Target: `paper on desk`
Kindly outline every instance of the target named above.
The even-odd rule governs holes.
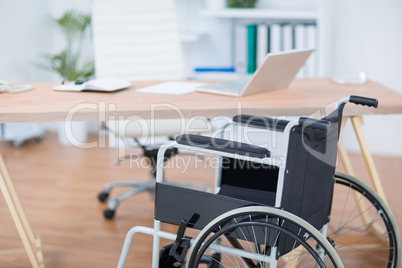
[[[137,89],[138,92],[152,93],[163,94],[179,95],[194,92],[195,88],[206,84],[204,83],[195,82],[175,81],[169,81],[171,82],[166,82],[143,88]]]

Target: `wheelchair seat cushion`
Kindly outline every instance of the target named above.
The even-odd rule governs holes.
[[[262,204],[269,206],[274,206],[275,204],[275,196],[276,198],[275,192],[272,192],[266,191],[235,186],[223,184],[222,186],[221,184],[220,190],[218,194],[238,199],[245,200]]]
[[[192,146],[200,148],[218,151],[242,155],[259,158],[270,157],[270,151],[266,148],[249,144],[236,141],[217,138],[192,134],[184,134],[176,137],[177,144],[180,144]]]

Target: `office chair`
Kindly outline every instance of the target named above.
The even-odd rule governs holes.
[[[114,187],[130,186],[134,188],[128,190],[109,200],[107,208],[104,212],[105,219],[112,219],[119,204],[124,200],[136,194],[143,192],[148,192],[152,195],[154,192],[156,173],[156,166],[157,154],[160,146],[151,141],[153,137],[167,137],[171,139],[181,133],[202,133],[204,132],[209,133],[214,131],[210,121],[205,118],[196,118],[198,119],[186,120],[171,119],[147,120],[125,121],[108,121],[106,125],[108,131],[120,139],[128,147],[133,148],[137,147],[141,149],[142,153],[141,155],[148,160],[150,171],[150,179],[146,181],[142,180],[129,180],[109,182],[105,184],[98,196],[99,201],[104,202],[108,199],[111,191]],[[203,191],[209,191],[209,189],[201,185],[180,183],[182,187],[194,188]],[[170,148],[165,155],[165,161],[179,153],[176,148]],[[116,160],[117,164],[120,160],[119,158]]]
[[[95,60],[95,69],[98,77],[109,76],[121,77],[135,82],[141,80],[152,81],[175,80],[184,78],[182,56],[176,15],[175,0],[152,0],[148,1],[136,0],[129,1],[119,0],[112,2],[108,1],[94,0],[92,6],[92,19]],[[142,149],[143,156],[149,160],[151,168],[151,177],[155,178],[155,166],[158,147],[154,144],[146,145],[140,137],[162,136],[173,137],[184,133],[195,132],[200,133],[213,131],[211,125],[207,119],[198,118],[190,121],[170,119],[156,120],[127,120],[106,122],[106,128],[130,146],[135,145]],[[106,201],[112,188],[116,186],[130,186],[134,187],[121,195],[108,201],[108,207],[104,212],[105,218],[110,219],[114,217],[116,209],[120,202],[132,195],[142,192],[147,191],[152,193],[154,188],[154,179],[148,181],[125,181],[106,183],[98,197],[101,202]],[[166,160],[177,153],[176,148],[167,152]]]

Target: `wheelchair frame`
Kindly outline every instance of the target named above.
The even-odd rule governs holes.
[[[289,139],[292,129],[296,126],[304,123],[306,119],[301,117],[297,120],[289,121],[283,131],[284,143],[282,147],[282,151],[281,159],[269,156],[257,156],[251,157],[247,155],[239,154],[239,152],[221,151],[214,148],[205,148],[190,146],[185,144],[181,144],[176,141],[170,141],[161,146],[158,153],[156,183],[161,185],[164,181],[164,172],[163,168],[165,151],[173,147],[179,149],[190,149],[195,152],[217,155],[221,159],[225,157],[242,160],[249,161],[256,163],[277,166],[278,163],[284,160],[282,158],[287,159],[289,150]],[[161,231],[161,221],[155,218],[154,221],[154,228],[138,226],[133,227],[127,234],[119,260],[118,267],[124,267],[125,263],[131,244],[133,236],[138,232],[154,236],[153,237],[152,267],[156,268],[159,264],[160,239],[163,238],[171,240],[177,240],[177,235],[169,232]],[[317,240],[320,240],[323,247],[334,255],[336,267],[343,267],[340,258],[331,245],[325,238],[327,225],[326,224],[321,228],[321,233],[303,219],[288,212],[278,210],[281,206],[283,188],[286,169],[286,165],[279,165],[278,184],[275,199],[275,204],[272,210],[281,213],[284,217],[288,217],[296,220],[307,226],[309,230],[313,229],[312,233],[318,237],[323,236]],[[360,97],[351,96],[343,98],[339,101],[338,107],[345,104],[350,101],[359,104],[377,107],[373,102],[361,103],[362,99],[355,99]],[[313,120],[308,123],[315,124],[317,128],[325,129],[329,126],[320,120]],[[216,178],[220,178],[219,173],[221,169],[217,168]],[[192,245],[198,238],[188,240]],[[190,251],[188,256],[192,256],[192,251]],[[219,181],[216,181],[216,185],[219,185]],[[225,215],[230,212],[222,214]]]

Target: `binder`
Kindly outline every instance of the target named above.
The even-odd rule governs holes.
[[[270,26],[270,30],[269,49],[270,47],[269,52],[271,53],[275,52],[279,52],[281,49],[281,28],[280,24],[271,24]]]
[[[306,26],[303,24],[298,24],[294,26],[294,37],[295,49],[299,49],[306,48],[307,46],[306,30]],[[304,65],[298,73],[297,72],[296,78],[302,78],[306,77],[307,73],[306,65]]]
[[[248,65],[247,58],[247,29],[245,25],[241,24],[235,26],[234,33],[234,60],[235,72],[242,75],[247,73],[247,63]]]
[[[293,28],[291,24],[284,24],[282,27],[282,41],[283,39],[282,46],[282,50],[285,51],[293,49]]]
[[[257,25],[253,24],[247,26],[248,49],[248,56],[247,73],[252,74],[253,74],[256,69],[256,57],[257,29]]]
[[[306,63],[307,70],[306,77],[308,78],[312,78],[317,76],[316,55],[316,53],[313,53],[310,57]],[[307,36],[307,47],[312,48],[318,47],[316,45],[316,25],[312,24],[306,26]]]
[[[266,24],[259,24],[257,27],[257,67],[259,67],[262,63],[265,57],[268,52],[268,25]]]

